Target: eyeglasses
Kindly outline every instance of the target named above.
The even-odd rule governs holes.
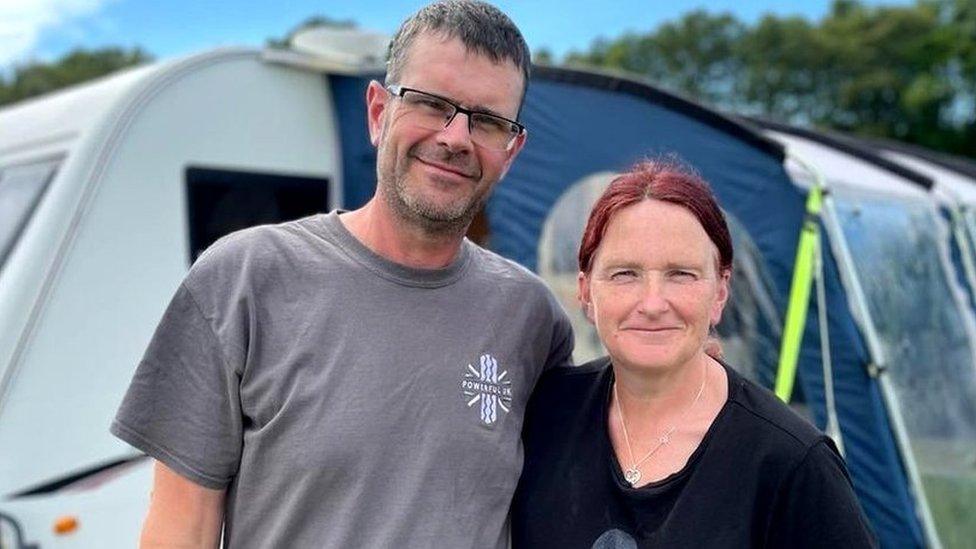
[[[467,109],[446,98],[418,90],[397,85],[391,85],[386,88],[394,97],[399,97],[411,116],[411,121],[421,127],[432,130],[441,130],[449,126],[459,112],[468,116],[468,128],[472,142],[487,149],[500,150],[510,150],[517,136],[524,132],[525,128],[522,124],[497,115]]]

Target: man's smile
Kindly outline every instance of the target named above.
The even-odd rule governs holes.
[[[452,165],[425,159],[419,156],[414,156],[413,158],[425,166],[432,169],[436,172],[441,172],[452,176],[464,178],[470,180],[476,179],[477,175],[461,168]]]

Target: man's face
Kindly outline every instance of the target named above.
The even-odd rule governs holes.
[[[441,130],[426,129],[411,122],[411,115],[400,99],[390,95],[378,82],[372,82],[367,93],[370,139],[377,148],[378,191],[397,217],[431,233],[463,233],[487,197],[494,184],[503,176],[524,144],[525,134],[519,135],[508,150],[487,149],[472,142],[468,127],[468,116],[459,113],[447,127]],[[514,63],[506,60],[500,63],[468,50],[460,40],[433,34],[423,34],[417,38],[408,53],[398,84],[448,98],[469,109],[488,112],[514,120],[518,112],[523,83],[522,73]]]

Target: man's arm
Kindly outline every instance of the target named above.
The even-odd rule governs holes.
[[[225,490],[216,490],[203,487],[181,476],[157,460],[154,470],[154,482],[150,500],[149,511],[141,533],[140,545],[141,549],[168,548],[214,548],[219,546],[223,516]]]

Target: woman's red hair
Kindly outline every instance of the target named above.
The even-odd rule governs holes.
[[[708,184],[694,171],[674,161],[644,161],[636,165],[629,171],[615,178],[596,203],[591,211],[579,250],[579,267],[581,272],[588,273],[592,266],[593,257],[602,240],[611,219],[621,209],[647,199],[659,200],[682,206],[694,215],[718,250],[720,272],[732,271],[733,251],[730,233],[724,216]]]

